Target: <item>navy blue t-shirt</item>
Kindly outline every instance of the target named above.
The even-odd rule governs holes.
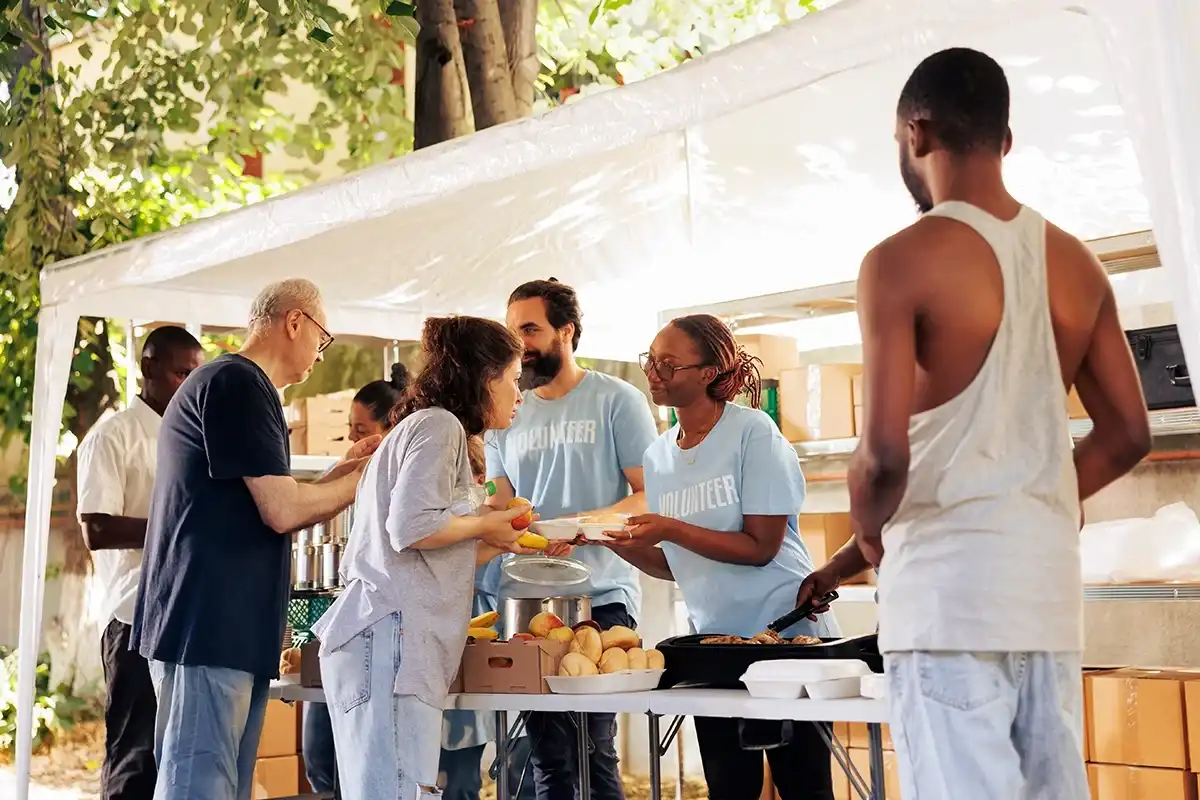
[[[290,588],[290,536],[278,534],[266,525],[243,478],[290,475],[289,439],[279,395],[264,372],[252,360],[228,353],[192,372],[173,398],[164,414],[158,440],[156,480],[151,501],[131,646],[148,659],[186,665],[224,667],[264,677],[277,677]]]

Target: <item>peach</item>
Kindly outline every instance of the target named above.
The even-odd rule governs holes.
[[[514,509],[523,506],[527,507],[526,513],[513,519],[511,522],[512,527],[517,530],[523,530],[529,527],[533,521],[533,505],[526,499],[519,497],[515,497],[506,504],[507,509]]]
[[[529,625],[529,632],[539,638],[546,638],[553,629],[560,628],[565,626],[563,620],[556,615],[550,612],[541,612],[532,618]]]

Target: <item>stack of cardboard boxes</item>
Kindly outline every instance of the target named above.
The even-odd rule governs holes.
[[[289,704],[279,700],[269,700],[267,706],[253,779],[253,800],[269,800],[273,798],[290,798],[310,789],[304,775],[303,763],[301,758],[302,714],[301,703]]]
[[[820,567],[845,544],[851,540],[853,536],[849,513],[803,514],[799,515],[800,535],[814,566]],[[844,583],[848,584],[874,583],[875,575],[873,570],[869,570]]]
[[[284,409],[289,428],[290,447],[292,455],[317,455],[344,456],[349,447],[348,432],[349,411],[355,392],[351,390],[330,394],[298,399]]]

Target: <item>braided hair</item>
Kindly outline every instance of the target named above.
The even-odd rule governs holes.
[[[670,324],[687,335],[699,351],[702,365],[715,367],[718,371],[716,377],[707,387],[707,394],[710,398],[727,402],[735,399],[744,392],[749,395],[750,406],[759,408],[761,400],[761,377],[759,367],[761,360],[750,354],[737,342],[730,328],[717,317],[706,314],[696,314],[673,319]]]

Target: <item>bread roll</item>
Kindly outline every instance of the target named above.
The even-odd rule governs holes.
[[[647,663],[647,669],[665,669],[664,657],[662,653],[655,649],[645,651]]]
[[[647,670],[647,657],[645,651],[638,646],[627,651],[628,667],[631,670]]]
[[[281,675],[298,673],[301,668],[301,651],[297,648],[290,648],[281,652],[280,665],[280,671]]]
[[[575,636],[570,648],[570,652],[582,654],[595,665],[599,663],[604,649],[602,645],[601,634],[589,627],[585,627],[575,632]]]
[[[619,647],[625,650],[640,646],[640,639],[637,633],[633,630],[624,626],[615,626],[601,633],[601,642],[603,649],[608,649],[612,647]]]
[[[600,674],[597,666],[583,654],[576,652],[572,652],[565,655],[559,665],[558,675],[565,677],[574,677]]]
[[[599,669],[602,674],[608,674],[618,672],[629,669],[629,661],[625,650],[615,647],[604,651],[600,660]]]

